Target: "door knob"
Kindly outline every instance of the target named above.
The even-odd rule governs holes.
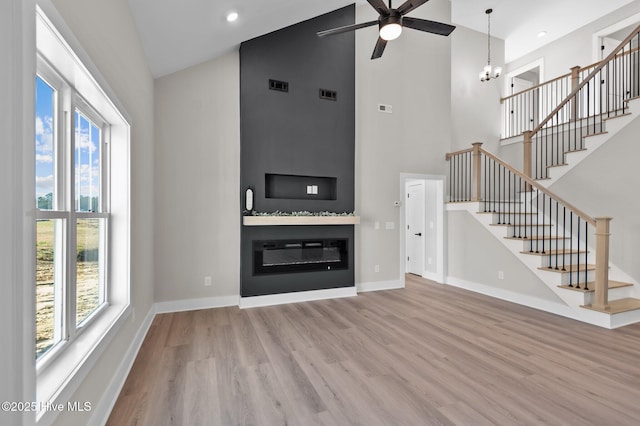
[[[422,233],[415,233],[414,235],[418,236],[422,236]]]

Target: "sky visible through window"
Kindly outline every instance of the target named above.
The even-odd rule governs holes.
[[[36,162],[35,166],[36,174],[36,197],[39,209],[53,209],[53,202],[55,183],[54,173],[55,169],[54,132],[54,109],[56,94],[55,90],[42,79],[38,76],[36,79],[36,95],[35,110],[36,120],[35,124],[36,142],[35,152],[36,156]]]
[[[39,75],[36,79],[35,125],[36,135],[36,162],[35,166],[36,176],[36,199],[38,208],[45,210],[54,210],[56,196],[55,185],[56,150],[55,143],[55,117],[56,91],[44,80]],[[100,200],[100,151],[101,129],[84,114],[76,110],[74,119],[75,123],[75,207],[76,211],[98,211]]]
[[[83,114],[76,110],[75,118],[76,130],[75,168],[76,178],[75,177],[76,211],[90,211],[97,212],[99,208],[100,178],[100,147],[101,131],[96,125]]]

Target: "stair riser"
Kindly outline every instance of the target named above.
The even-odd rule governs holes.
[[[575,285],[576,283],[580,283],[581,287],[584,287],[583,283],[588,282],[595,282],[595,271],[591,270],[592,271],[586,271],[586,279],[585,276],[585,271],[568,273],[567,272],[560,274],[561,276],[560,283],[567,286],[570,282],[570,276],[571,278],[571,283]]]
[[[546,237],[550,236],[556,237],[556,231],[555,227],[544,226],[540,225],[536,226],[536,224],[522,224],[507,226],[506,231],[506,236],[513,237],[524,238],[534,236],[542,236]],[[558,230],[558,236],[562,236],[561,230]]]
[[[549,267],[550,264],[553,267],[557,266],[562,268],[562,266],[569,267],[569,265],[581,263],[584,264],[585,260],[584,254],[564,254],[566,255],[559,254],[556,256],[555,254],[550,256],[540,256],[540,267]],[[587,258],[588,263],[592,263],[594,260]]]
[[[505,213],[494,213],[492,216],[492,223],[497,224],[502,224],[504,223],[529,225],[537,223],[536,220],[537,220],[535,215],[521,215]]]
[[[566,240],[562,239],[556,240],[548,239],[542,240],[538,240],[522,239],[523,247],[522,251],[536,251],[540,252],[550,250],[556,250],[571,249],[571,245],[570,240]],[[578,244],[574,243],[573,249],[577,249],[577,245]]]

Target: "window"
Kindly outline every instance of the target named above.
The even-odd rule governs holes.
[[[52,68],[41,61],[35,83],[36,103],[36,124],[35,157],[37,218],[36,231],[36,330],[36,359],[45,359],[58,346],[72,340],[108,302],[106,274],[107,266],[109,216],[107,191],[109,147],[109,126],[103,118],[68,85]],[[67,127],[74,131],[64,131]]]
[[[77,388],[117,331],[132,312],[130,305],[130,187],[130,126],[123,109],[102,77],[70,33],[64,33],[73,42],[73,50],[38,6],[36,23],[37,73],[35,80],[35,184],[36,278],[35,282],[36,306],[36,332],[35,353],[37,373],[37,399],[41,407],[65,401],[61,397]],[[55,414],[43,409],[36,417],[49,423]]]

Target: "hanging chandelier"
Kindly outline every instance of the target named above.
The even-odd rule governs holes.
[[[499,77],[502,71],[501,67],[492,68],[491,63],[491,46],[490,23],[490,14],[494,11],[490,8],[485,11],[487,15],[488,21],[488,33],[487,31],[488,39],[488,53],[487,64],[481,72],[480,71],[479,77],[481,82],[489,81],[491,78],[495,79]]]

